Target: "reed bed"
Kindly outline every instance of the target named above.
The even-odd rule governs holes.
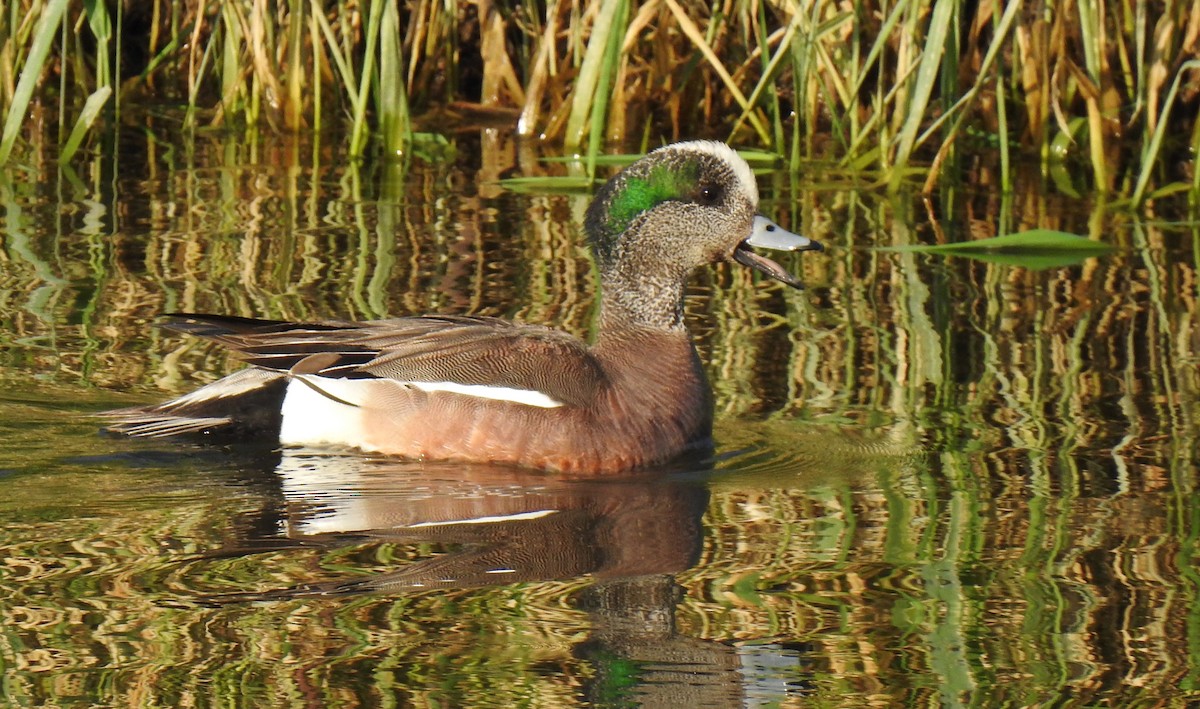
[[[1016,164],[1034,164],[1063,191],[1097,193],[1138,203],[1173,191],[1200,192],[1191,154],[1200,138],[1196,69],[1200,67],[1200,16],[1190,4],[1068,2],[1047,4],[915,0],[881,3],[630,0],[471,2],[197,0],[109,3],[92,0],[13,0],[0,13],[0,163],[6,162],[18,141],[50,140],[65,160],[131,116],[173,105],[185,111],[185,128],[221,127],[242,132],[332,131],[343,137],[350,157],[411,154],[415,142],[458,126],[496,125],[588,158],[589,173],[601,151],[644,149],[674,138],[707,136],[772,151],[796,170],[814,160],[858,180],[898,187],[915,181],[927,190],[983,159],[996,165],[1002,188],[1010,191]],[[29,119],[31,105],[53,109],[50,127]]]

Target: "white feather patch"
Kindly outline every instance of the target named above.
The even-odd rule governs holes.
[[[563,406],[562,402],[556,400],[541,391],[505,387],[478,385],[466,385],[454,382],[422,382],[410,381],[400,383],[427,392],[446,392],[490,400],[503,401],[544,408],[555,408]]]
[[[294,377],[288,384],[282,407],[282,422],[280,432],[280,443],[285,446],[319,444],[353,446],[367,449],[363,437],[365,431],[364,410],[361,405],[366,399],[368,385],[376,380],[334,379],[308,375]]]
[[[524,521],[542,518],[556,513],[560,510],[552,509],[547,509],[506,515],[488,516],[453,520],[425,522],[406,525],[408,529],[465,524],[489,524],[516,521]]]
[[[452,382],[420,382],[379,379],[349,379],[322,377],[317,375],[296,375],[289,381],[283,403],[280,441],[281,445],[341,445],[358,447],[368,451],[374,450],[363,441],[367,411],[361,407],[368,399],[372,388],[384,386],[409,387],[430,393],[441,392],[495,401],[501,401],[543,408],[556,408],[564,405],[543,392],[513,388],[463,384]]]

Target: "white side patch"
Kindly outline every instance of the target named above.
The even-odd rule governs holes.
[[[341,445],[361,448],[369,452],[375,450],[363,439],[366,430],[365,409],[361,408],[372,388],[397,386],[410,387],[427,392],[442,392],[544,408],[561,407],[562,403],[539,391],[477,385],[465,385],[453,382],[419,382],[382,379],[348,379],[323,377],[316,375],[298,375],[289,380],[283,403],[280,441],[281,445]]]
[[[279,439],[282,445],[313,445],[317,444],[354,446],[366,449],[363,438],[364,430],[363,409],[356,405],[365,400],[368,386],[377,380],[334,379],[304,374],[289,381],[282,407],[282,422]]]
[[[563,403],[554,399],[540,391],[503,387],[479,385],[468,385],[452,382],[428,382],[407,381],[398,383],[427,392],[445,392],[492,400],[503,401],[544,408],[554,408],[563,406]]]
[[[441,521],[426,522],[407,525],[406,528],[418,528],[465,524],[485,524],[516,521],[524,521],[542,518],[556,513],[560,510],[550,509],[504,515]]]
[[[342,445],[362,448],[369,452],[375,450],[363,440],[366,429],[365,411],[362,407],[372,387],[397,386],[411,387],[426,392],[444,392],[491,400],[502,401],[544,408],[561,407],[562,403],[539,391],[477,385],[467,385],[451,382],[421,382],[380,379],[349,379],[322,377],[317,375],[297,375],[289,381],[283,403],[280,441],[281,445]]]
[[[728,163],[755,207],[758,205],[759,197],[756,179],[749,165],[731,148],[725,143],[713,141],[686,141],[665,146],[652,152],[676,150],[691,150],[711,154]]]

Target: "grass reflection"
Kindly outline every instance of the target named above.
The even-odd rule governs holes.
[[[722,267],[699,276],[687,304],[717,396],[722,463],[699,476],[707,493],[698,563],[587,597],[591,577],[567,574],[489,586],[337,597],[279,597],[212,607],[195,598],[369,578],[462,551],[462,541],[356,537],[329,544],[296,544],[275,524],[295,508],[275,468],[99,437],[80,413],[178,392],[236,366],[216,351],[149,327],[161,311],[196,310],[266,317],[376,317],[434,311],[501,315],[554,324],[585,336],[592,326],[595,281],[577,229],[586,197],[512,194],[482,178],[559,173],[499,140],[462,141],[457,162],[345,167],[327,147],[304,145],[232,146],[217,140],[175,150],[149,139],[84,171],[81,183],[5,172],[0,233],[0,416],[5,457],[0,608],[6,699],[15,704],[104,703],[152,706],[192,704],[563,704],[652,698],[665,660],[620,643],[613,596],[643,603],[671,623],[654,628],[727,691],[833,704],[1185,702],[1195,690],[1200,643],[1196,572],[1197,277],[1196,228],[1163,205],[1155,222],[1021,188],[1010,197],[948,189],[926,204],[822,182],[773,186],[772,216],[832,246],[826,257],[795,260],[811,290],[788,293]],[[1038,228],[1105,236],[1118,250],[1076,265],[1045,270],[879,249]],[[768,679],[783,676],[786,687],[772,695]],[[245,550],[245,538],[277,542]]]

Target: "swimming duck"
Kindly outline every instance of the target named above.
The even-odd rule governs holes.
[[[600,273],[601,305],[597,335],[590,345],[563,331],[490,317],[432,315],[363,322],[292,322],[200,314],[168,315],[166,327],[210,339],[234,351],[251,366],[166,403],[109,412],[111,431],[142,437],[193,435],[269,440],[285,447],[354,448],[369,453],[420,459],[503,463],[582,474],[608,473],[649,466],[711,447],[712,400],[705,374],[684,322],[684,295],[689,273],[704,265],[732,260],[798,289],[802,283],[773,261],[754,252],[751,247],[785,250],[822,250],[819,243],[787,231],[757,213],[758,189],[749,165],[724,143],[692,141],[666,145],[629,165],[600,188],[587,211],[584,226]]]

